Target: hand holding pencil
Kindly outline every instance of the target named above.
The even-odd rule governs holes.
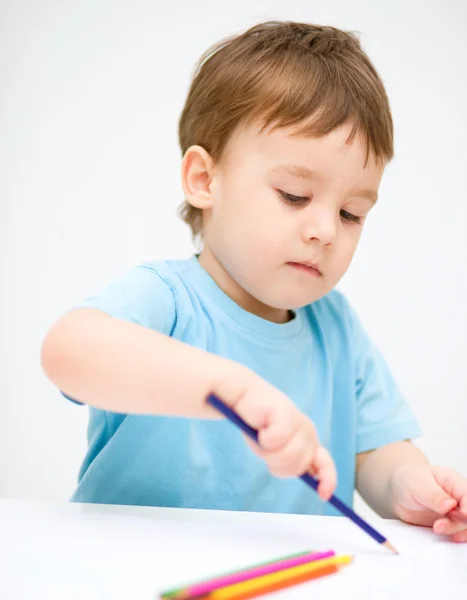
[[[254,443],[247,436],[247,442],[253,452],[265,461],[271,474],[277,477],[289,477],[298,476],[305,472],[315,475],[319,480],[318,493],[323,500],[330,499],[336,487],[337,479],[335,465],[329,453],[320,443],[316,429],[310,418],[300,411],[292,401],[278,389],[250,371],[243,371],[233,383],[231,378],[225,378],[219,390],[224,401],[250,426],[258,431],[258,443]]]
[[[343,502],[333,494],[328,498],[328,502],[343,515],[347,517],[361,529],[377,542],[395,554],[399,553],[392,544],[380,533],[353,511],[354,510]],[[259,432],[251,426],[238,414],[214,393],[210,393],[207,399],[207,403],[227,418],[252,440],[259,445]],[[306,472],[299,476],[301,480],[314,490],[318,491],[320,487],[320,482],[313,476]]]

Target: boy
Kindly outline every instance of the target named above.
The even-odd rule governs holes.
[[[374,204],[384,168],[393,155],[393,126],[387,98],[381,80],[353,35],[333,28],[294,23],[264,23],[215,46],[200,61],[180,121],[180,141],[183,153],[182,180],[186,201],[180,213],[203,243],[200,254],[188,260],[152,262],[136,268],[57,322],[44,341],[42,360],[46,374],[70,399],[90,405],[89,446],[80,474],[74,501],[242,510],[332,514],[332,509],[293,477],[309,471],[320,479],[319,495],[325,500],[334,492],[351,505],[355,483],[363,496],[379,514],[430,527],[458,542],[467,541],[467,524],[446,514],[456,508],[467,518],[467,480],[454,471],[434,466],[408,441],[420,432],[381,355],[372,345],[342,294],[332,291],[351,263],[366,217]],[[219,418],[204,402],[213,389],[259,432],[260,448],[244,442],[236,429]]]

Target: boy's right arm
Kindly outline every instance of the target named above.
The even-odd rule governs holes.
[[[248,370],[242,366],[215,355],[210,354],[143,326],[114,318],[97,309],[87,308],[78,308],[65,315],[52,328],[45,339],[42,350],[42,366],[49,379],[64,393],[73,399],[98,408],[120,413],[151,414],[207,418],[215,416],[214,411],[202,401],[224,378],[222,374],[225,370],[234,371],[241,387],[241,380],[248,378]]]
[[[319,443],[315,428],[310,419],[300,412],[287,396],[244,366],[225,358],[206,352],[148,328],[109,316],[102,311],[91,308],[78,308],[63,316],[52,328],[44,340],[41,357],[43,369],[51,381],[63,392],[71,398],[98,408],[114,412],[199,418],[217,418],[217,413],[205,402],[209,392],[214,391],[251,426],[259,430],[260,449],[252,447],[266,461],[271,472],[279,476],[294,476],[310,471],[320,479],[320,495],[330,497],[337,483],[333,460]]]

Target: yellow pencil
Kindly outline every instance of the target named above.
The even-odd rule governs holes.
[[[353,559],[351,556],[337,556],[294,567],[229,586],[211,592],[207,597],[211,600],[232,600],[242,597],[252,597],[261,593],[264,588],[269,588],[277,584],[282,583],[285,587],[288,581],[293,581],[303,576],[310,575],[317,571],[329,571],[329,567],[336,567],[349,564]]]

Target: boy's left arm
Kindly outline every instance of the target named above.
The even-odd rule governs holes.
[[[436,533],[451,536],[454,542],[467,542],[467,479],[452,469],[430,465],[423,453],[407,440],[388,444],[377,449],[357,454],[357,489],[367,503],[382,516],[388,518],[398,518],[410,524],[432,527]],[[464,520],[454,516],[447,516],[454,508],[463,515]]]

